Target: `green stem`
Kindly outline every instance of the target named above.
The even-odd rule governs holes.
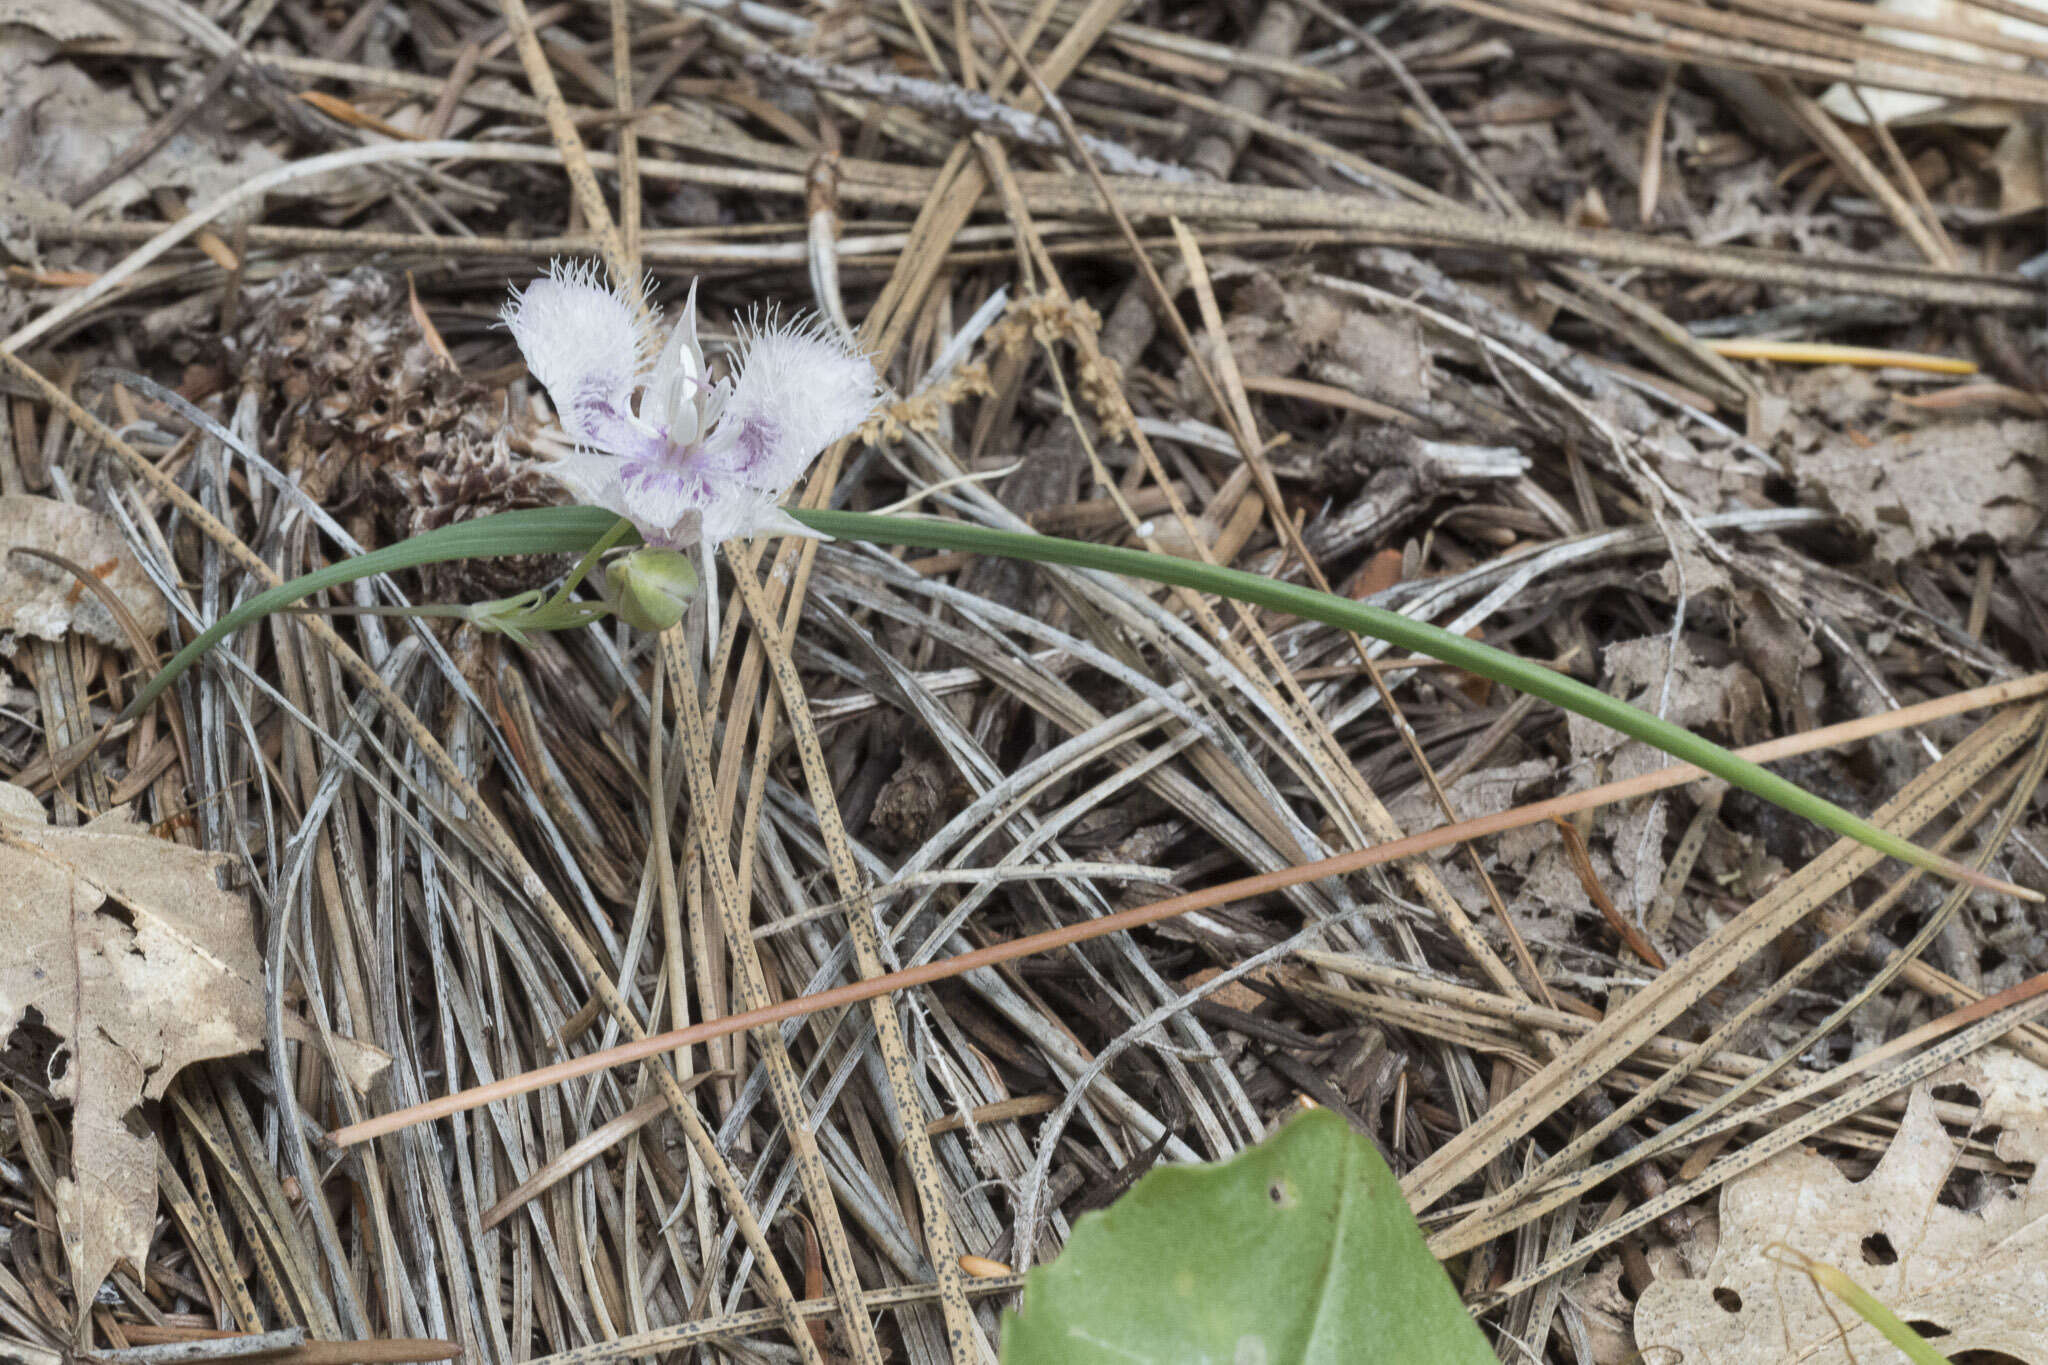
[[[1766,1249],[1767,1259],[1791,1264],[1805,1271],[1817,1286],[1833,1293],[1840,1298],[1914,1365],[1952,1365],[1951,1361],[1874,1295],[1837,1268],[1783,1243],[1775,1243]]]
[[[581,583],[605,552],[619,544],[625,537],[634,532],[632,522],[620,516],[603,536],[585,552],[553,595],[536,610],[544,614],[561,608],[575,588]]]

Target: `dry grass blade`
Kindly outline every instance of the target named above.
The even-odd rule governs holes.
[[[1424,833],[1130,909],[1088,924],[1028,937],[953,958],[879,975],[864,981],[653,1036],[334,1130],[327,1139],[337,1146],[348,1146],[503,1099],[747,1030],[826,1011],[1133,928],[1268,894],[1284,887],[1385,864],[1513,829],[1561,820],[1565,816],[1699,780],[1704,774],[1686,764],[1491,816],[1453,823]],[[1962,710],[2019,700],[2048,690],[2048,674],[1985,689],[1890,718],[1875,718],[1741,750],[1745,757],[1768,760],[1864,737],[1895,724],[1920,723]],[[2008,716],[1991,724],[2007,728],[2025,718]],[[1701,996],[1713,987],[1710,981],[1696,991]]]
[[[720,809],[713,782],[710,745],[679,636],[673,630],[664,635],[664,657],[678,701],[685,776],[695,820],[694,835],[708,878],[733,969],[733,996],[744,1012],[767,1008],[767,988],[756,946],[749,932],[749,917],[727,856],[731,833],[713,813]],[[859,1308],[860,1281],[844,1233],[838,1230],[838,1208],[813,1134],[793,1061],[781,1037],[769,1034],[762,1039],[762,1053],[790,1147],[816,1221],[825,1229],[824,1241],[831,1264],[832,1289],[840,1301],[857,1356],[864,1351],[879,1359],[879,1346],[866,1315]],[[808,1332],[800,1338],[815,1352],[818,1347]]]
[[[877,978],[885,972],[881,940],[866,909],[866,886],[839,816],[830,778],[799,675],[773,615],[748,566],[735,562],[735,580],[758,635],[767,641],[769,665],[796,744],[840,893],[852,907],[846,919],[855,949],[855,963],[862,977]],[[915,1119],[920,1111],[915,1061],[893,1001],[881,996],[870,1012],[894,1101],[907,1121],[899,1141],[921,1197],[927,1249],[936,1271],[939,1299],[956,1357],[970,1356],[969,1344],[981,1335],[968,1303],[959,1242],[943,1204],[944,1181],[925,1130]]]
[[[1682,1062],[1642,1089],[1617,1111],[1530,1171],[1512,1190],[1489,1199],[1436,1241],[1446,1249],[1462,1242],[1475,1246],[1565,1201],[1555,1189],[1534,1193],[1596,1148],[1598,1142],[1623,1121],[1647,1109],[1663,1093],[1689,1075],[1692,1066]],[[1793,1057],[1822,1041],[1890,982],[1905,961],[1918,954],[1967,895],[1956,887],[1907,953],[1873,977],[1800,1040],[1808,1047],[1796,1047],[1650,1139],[1622,1159],[1606,1161],[1578,1172],[1566,1184],[1589,1189],[1618,1170],[1673,1147],[1695,1132],[1708,1133],[1718,1115],[1789,1065]],[[2010,831],[2016,815],[2033,796],[2048,765],[2048,731],[2037,736],[2035,752],[2023,768],[1999,776],[1946,836],[1948,842],[1975,828],[1996,801],[2014,793],[1985,852],[1987,857]],[[1845,937],[1830,940],[1777,977],[1757,998],[1734,1012],[1698,1045],[1698,1057],[1726,1049],[1748,1024],[1809,978],[1850,941]],[[1856,917],[1857,930],[1877,921],[1912,888],[1918,871],[1909,873]],[[1979,1002],[1949,1015],[1948,1028],[1962,1027],[1990,1013]],[[1839,1070],[1851,1074],[1878,1064],[1888,1048],[1879,1048]],[[1818,1081],[1809,1088],[1817,1092],[1827,1087]],[[1790,1098],[1782,1095],[1771,1102],[1777,1106]]]
[[[487,1231],[503,1221],[523,1205],[629,1137],[666,1110],[666,1100],[656,1099],[647,1101],[581,1138],[540,1170],[498,1200],[478,1220],[479,1231]],[[691,1077],[691,1082],[699,1084],[716,1073],[705,1072]]]
[[[1710,991],[1784,929],[1815,911],[1821,903],[1878,860],[1847,841],[1838,844],[1678,961],[1653,984],[1607,1016],[1598,1030],[1576,1043],[1528,1083],[1420,1164],[1404,1181],[1404,1190],[1418,1210],[1430,1208],[1463,1179],[1599,1078]],[[1875,817],[1879,823],[1905,831],[1915,830],[2008,757],[2039,719],[2039,712],[2005,713],[1982,726],[1938,764],[1908,786]]]
[[[325,621],[306,617],[299,626],[323,644],[332,658],[366,690],[380,697],[388,713],[404,723],[409,739],[452,790],[467,794],[484,838],[512,869],[520,869],[521,890],[546,913],[588,977],[613,1019],[631,1035],[643,1032],[604,967],[503,825],[490,815],[461,770],[431,732],[382,678]],[[50,401],[68,410],[72,421],[153,488],[261,582],[273,587],[282,579],[223,524],[165,474],[11,354],[0,352],[0,363],[43,392]],[[762,1250],[761,1270],[786,1305],[794,1303],[757,1225],[746,1211],[745,1198],[674,1078],[657,1067],[653,1073],[709,1170],[725,1173],[720,1191],[732,1202],[731,1211],[742,1232]]]

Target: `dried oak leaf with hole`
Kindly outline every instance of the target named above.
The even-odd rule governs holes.
[[[1976,1136],[1990,1144],[1995,1155],[2007,1162],[2035,1164],[2048,1160],[2048,1069],[2007,1048],[1990,1046],[1936,1073],[1928,1083],[1946,1098],[1943,1087],[1959,1087],[1972,1097],[1980,1111]]]
[[[1667,1348],[1688,1361],[1794,1362],[1818,1365],[1894,1365],[1907,1359],[1839,1301],[1829,1299],[1779,1247],[1791,1247],[1848,1274],[1952,1359],[1962,1352],[1996,1352],[2030,1365],[2048,1365],[2048,1180],[2036,1178],[1969,1212],[1939,1202],[1958,1152],[1936,1117],[1930,1092],[1914,1090],[1893,1143],[1867,1178],[1853,1183],[1825,1156],[1793,1150],[1728,1183],[1720,1195],[1720,1245],[1704,1278],[1659,1280],[1642,1293],[1633,1323],[1639,1351]]]
[[[58,1180],[58,1217],[81,1313],[116,1262],[125,1259],[140,1273],[150,1243],[157,1203],[157,1145],[139,1110],[143,1101],[161,1098],[181,1069],[192,1062],[250,1051],[261,1045],[263,1005],[262,967],[248,905],[215,881],[222,857],[157,839],[125,810],[111,811],[76,829],[47,825],[37,798],[20,788],[0,783],[0,922],[8,926],[9,950],[0,956],[0,1041],[34,1018],[59,1041],[45,1083],[53,1096],[72,1105],[71,1175]]]

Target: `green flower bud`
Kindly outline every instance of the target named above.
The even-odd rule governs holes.
[[[699,577],[688,555],[668,549],[642,548],[617,559],[606,568],[606,597],[614,614],[637,629],[658,632],[678,624],[699,589]]]

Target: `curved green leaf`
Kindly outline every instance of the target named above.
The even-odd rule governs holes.
[[[190,666],[227,636],[270,613],[291,607],[311,594],[373,576],[441,562],[519,554],[578,553],[587,550],[618,523],[617,515],[596,508],[566,507],[518,510],[450,525],[365,554],[345,559],[258,594],[220,618],[176,654],[123,711],[123,720],[140,715]]]
[[[791,509],[790,514],[811,529],[840,538],[1056,563],[1183,587],[1289,613],[1387,641],[1540,698],[1626,734],[1833,831],[1914,866],[1969,883],[2032,896],[2030,892],[1994,881],[1877,826],[1704,738],[1547,667],[1396,613],[1324,592],[1238,570],[1156,553],[931,519]]]
[[[1156,1168],[1106,1211],[1082,1216],[1061,1256],[1027,1276],[1020,1311],[1003,1315],[1002,1365],[1332,1365],[1371,1360],[1417,1365],[1494,1365],[1494,1355],[1426,1245],[1394,1178],[1372,1144],[1327,1110],[1300,1116],[1257,1146],[1219,1165]]]
[[[790,508],[790,516],[822,535],[871,543],[959,551],[1097,570],[1235,599],[1388,641],[1532,695],[1613,728],[1876,851],[1942,876],[2038,901],[2042,896],[1984,875],[1880,828],[1706,739],[1544,666],[1410,618],[1342,597],[1238,570],[1161,554],[929,518]],[[588,506],[511,511],[450,526],[320,570],[259,595],[223,618],[181,651],[123,713],[136,716],[200,655],[232,631],[315,591],[377,573],[467,557],[587,551],[620,523],[613,513]]]

